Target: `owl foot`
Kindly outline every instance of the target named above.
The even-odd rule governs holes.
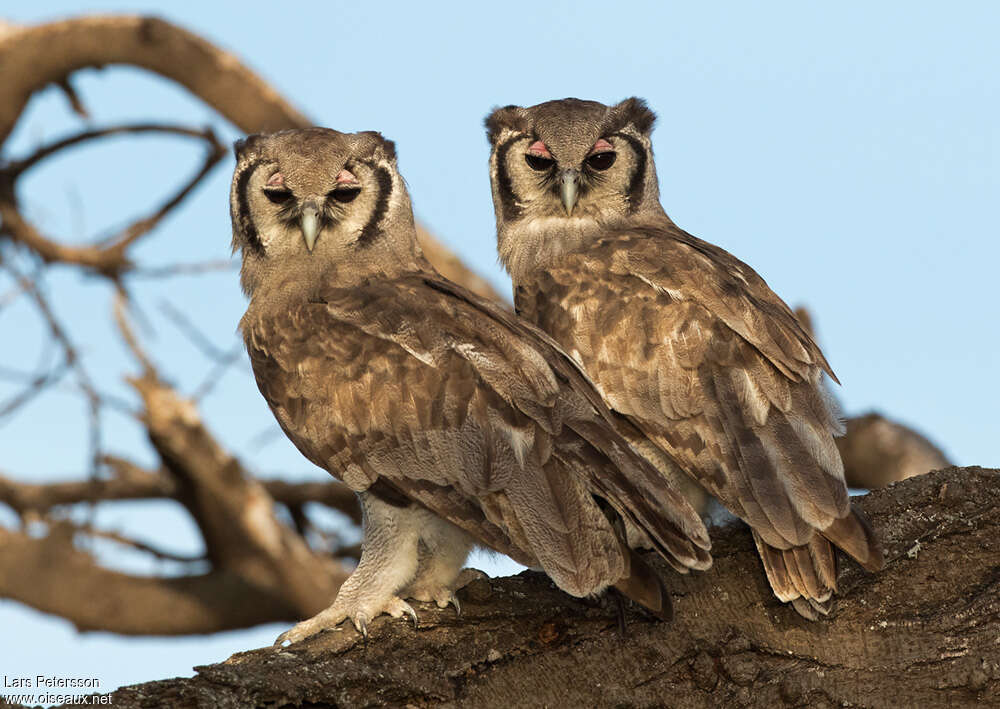
[[[410,605],[397,596],[391,596],[383,603],[358,603],[351,607],[346,603],[340,603],[339,596],[333,605],[311,618],[299,623],[280,635],[274,642],[274,646],[279,647],[298,642],[327,629],[333,629],[349,618],[357,631],[367,640],[368,636],[368,624],[380,614],[386,613],[395,618],[401,617],[405,614],[411,618],[416,629],[418,622],[417,614]]]
[[[461,606],[457,597],[456,592],[473,581],[480,579],[489,578],[484,572],[476,569],[466,568],[461,571],[454,581],[446,585],[430,583],[431,579],[419,580],[407,590],[406,596],[422,602],[435,602],[439,608],[445,608],[449,605],[453,605],[456,611],[456,615],[461,615]]]

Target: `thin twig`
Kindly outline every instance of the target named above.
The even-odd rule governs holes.
[[[178,329],[206,358],[216,361],[221,361],[229,356],[230,352],[224,351],[215,346],[207,335],[201,332],[188,317],[168,301],[162,301],[159,308]]]
[[[145,267],[137,266],[128,271],[127,275],[131,278],[168,278],[180,275],[198,275],[215,272],[233,271],[238,270],[239,264],[238,260],[229,259],[225,260],[215,260],[200,262],[175,264],[158,267]]]
[[[221,380],[223,375],[236,363],[241,361],[244,350],[242,342],[233,348],[215,363],[202,382],[195,390],[191,397],[195,402],[199,402],[213,390]]]

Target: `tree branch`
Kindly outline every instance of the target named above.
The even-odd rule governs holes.
[[[160,578],[132,576],[102,568],[87,554],[73,547],[70,530],[57,530],[47,537],[38,539],[0,527],[0,596],[22,602],[36,609],[68,619],[81,631],[106,631],[129,635],[179,635],[217,632],[277,621],[292,621],[303,615],[298,607],[273,589],[265,589],[248,582],[243,576],[224,570],[214,571],[206,575]],[[343,571],[327,580],[331,587],[339,586],[347,575]]]
[[[221,707],[390,705],[504,707],[620,706],[933,707],[981,705],[1000,696],[1000,470],[953,468],[900,482],[858,500],[884,542],[887,554],[886,570],[871,576],[852,564],[844,564],[836,607],[829,618],[809,623],[775,600],[768,588],[749,533],[742,525],[713,532],[715,564],[711,571],[683,576],[666,571],[666,581],[674,597],[676,619],[664,624],[629,609],[626,637],[619,635],[613,606],[571,599],[538,573],[474,583],[459,593],[464,615],[419,603],[420,627],[384,616],[370,625],[371,637],[365,644],[351,628],[325,633],[290,648],[253,650],[198,670],[198,676],[122,688],[113,694],[115,707],[137,707],[160,703]]]
[[[20,515],[30,511],[43,514],[58,506],[109,501],[167,499],[178,500],[178,487],[166,470],[149,471],[127,460],[111,456],[104,456],[101,462],[116,472],[115,477],[37,484],[22,482],[0,475],[0,500]],[[308,502],[321,504],[347,516],[356,524],[360,524],[360,511],[355,494],[343,484],[333,479],[328,482],[306,482],[294,483],[279,479],[262,479],[258,481],[275,501],[289,507],[303,505]]]

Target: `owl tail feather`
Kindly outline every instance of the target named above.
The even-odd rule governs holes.
[[[630,599],[644,607],[661,620],[670,621],[673,617],[673,610],[669,593],[664,586],[660,577],[653,568],[648,565],[637,552],[628,548],[629,569],[625,576],[615,583],[614,587]]]
[[[769,582],[779,600],[790,603],[806,619],[815,620],[821,615],[827,615],[832,608],[838,570],[838,563],[833,544],[844,550],[869,571],[878,571],[883,565],[882,549],[872,529],[862,514],[852,509],[851,514],[837,520],[819,534],[814,534],[807,544],[780,549],[767,544],[755,530],[753,536]]]

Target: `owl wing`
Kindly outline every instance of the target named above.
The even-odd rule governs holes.
[[[782,549],[807,545],[819,529],[863,563],[874,563],[874,539],[851,514],[841,461],[831,435],[841,426],[819,383],[823,371],[834,377],[821,352],[790,311],[753,270],[724,251],[672,227],[650,226],[611,233],[591,249],[571,256],[564,266],[539,275],[534,290],[522,287],[517,294],[518,309],[549,332],[583,363],[613,409],[629,417],[719,500],[753,526],[766,544]]]
[[[591,494],[608,494],[609,502],[657,538],[662,550],[688,566],[706,565],[707,531],[682,499],[671,499],[669,490],[642,504],[643,491],[586,438],[568,425],[583,418],[616,445],[615,433],[603,429],[592,404],[564,376],[573,370],[562,357],[555,367],[533,341],[510,327],[513,316],[475,308],[476,297],[432,273],[370,283],[348,289],[323,287],[311,301],[244,329],[260,388],[286,433],[313,462],[339,475],[356,491],[385,484],[471,533],[476,539],[530,565],[540,564],[564,589],[585,593],[623,577],[628,555]],[[626,504],[626,495],[639,499],[636,513]],[[671,501],[668,510],[654,507],[657,499]],[[593,485],[600,472],[610,480]],[[654,473],[647,484],[657,485]]]

